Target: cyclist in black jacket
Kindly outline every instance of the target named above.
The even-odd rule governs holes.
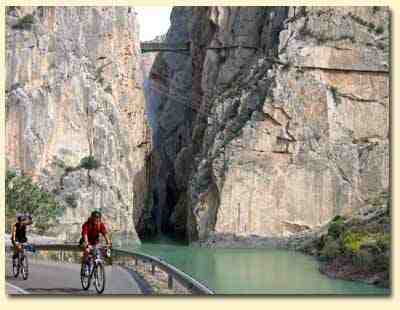
[[[21,215],[17,217],[17,222],[13,225],[12,229],[12,233],[11,240],[14,247],[14,253],[13,258],[14,260],[17,256],[18,252],[22,250],[22,245],[28,241],[27,237],[26,236],[26,226],[31,225],[32,223],[32,218],[29,216],[26,217]]]

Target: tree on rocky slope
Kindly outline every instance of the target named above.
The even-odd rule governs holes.
[[[57,218],[63,214],[64,207],[57,203],[53,195],[41,189],[39,185],[35,184],[29,176],[21,175],[17,175],[16,171],[8,170],[6,176],[6,231],[9,232],[11,228],[12,223],[15,222],[15,218],[18,213],[28,213],[32,215],[34,224],[33,227],[38,233],[45,233],[46,231],[57,223]]]

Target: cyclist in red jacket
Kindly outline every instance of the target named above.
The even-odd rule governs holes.
[[[107,242],[107,246],[111,248],[112,242],[108,235],[108,233],[105,225],[101,219],[101,211],[92,211],[91,215],[87,221],[82,225],[82,239],[84,243],[85,248],[83,257],[84,261],[85,261],[92,248],[100,242],[100,235],[101,233]]]

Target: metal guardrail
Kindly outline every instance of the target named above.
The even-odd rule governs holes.
[[[205,295],[211,295],[215,294],[212,290],[200,282],[184,272],[178,269],[174,266],[166,262],[160,258],[141,253],[121,250],[112,250],[117,254],[127,256],[131,256],[146,263],[150,263],[152,267],[152,273],[154,274],[155,270],[155,266],[162,270],[168,274],[168,285],[171,289],[173,280],[177,280],[179,282],[184,286],[191,291],[196,294]]]
[[[200,282],[189,275],[170,264],[160,258],[145,254],[133,251],[129,251],[114,249],[111,250],[117,256],[126,256],[131,257],[137,261],[142,261],[142,262],[151,264],[151,270],[152,274],[155,274],[155,269],[156,267],[168,274],[168,287],[171,288],[173,287],[173,281],[176,280],[177,281],[186,288],[195,294],[202,295],[214,295],[215,293],[209,288]],[[82,251],[82,248],[77,244],[33,244],[34,250],[42,250],[55,251],[59,250],[70,251]],[[13,246],[6,246],[6,249],[10,250]]]

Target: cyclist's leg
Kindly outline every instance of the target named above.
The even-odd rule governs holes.
[[[84,249],[82,259],[83,263],[86,263],[88,260],[90,253],[90,249],[88,247],[84,247],[86,248]]]
[[[87,247],[86,246],[82,254],[82,263],[85,267],[85,270],[88,274],[89,272],[89,263],[90,249]]]
[[[15,241],[14,248],[13,259],[16,259],[18,257],[18,253],[22,250],[22,245],[19,241]]]
[[[17,257],[18,250],[17,249],[17,245],[16,242],[13,246],[13,254],[12,258],[14,261]]]
[[[23,254],[25,254],[24,251],[26,244],[27,244],[26,241],[24,241],[20,243],[19,253],[20,252]]]

